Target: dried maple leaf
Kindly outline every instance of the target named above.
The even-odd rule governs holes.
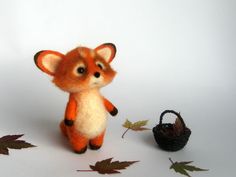
[[[127,119],[126,121],[122,126],[126,128],[127,128],[125,132],[123,133],[122,138],[124,138],[124,136],[127,132],[129,130],[138,131],[149,130],[151,130],[142,126],[148,125],[147,124],[148,120],[144,120],[135,122],[133,123],[131,122]]]
[[[104,160],[96,162],[95,165],[90,165],[90,168],[93,170],[78,170],[76,171],[83,172],[97,172],[101,174],[110,174],[119,173],[121,172],[117,170],[122,170],[131,165],[140,161],[122,161],[124,162],[116,161],[111,162],[113,158],[109,158]]]
[[[23,136],[23,134],[19,135],[7,135],[0,138],[0,154],[9,155],[9,150],[7,149],[20,149],[24,148],[35,147],[35,146],[22,140],[16,140],[19,138]]]
[[[189,164],[193,162],[194,161],[180,162],[173,162],[171,159],[171,158],[168,159],[171,161],[172,165],[171,164],[170,169],[174,169],[175,171],[176,172],[186,176],[191,177],[188,173],[187,171],[192,171],[190,172],[197,171],[208,171],[208,169],[202,169],[191,165],[187,165]]]
[[[173,123],[173,128],[174,134],[178,136],[182,133],[184,129],[182,123],[179,118],[176,118],[174,125]]]

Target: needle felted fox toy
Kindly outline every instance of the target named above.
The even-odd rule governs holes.
[[[87,145],[89,144],[91,149],[95,150],[100,148],[102,145],[106,127],[107,117],[107,112],[114,116],[119,112],[113,104],[100,94],[99,89],[112,81],[116,73],[111,67],[110,64],[116,53],[116,48],[114,44],[109,43],[105,43],[94,49],[92,49],[85,47],[79,47],[72,50],[65,55],[55,51],[47,50],[38,52],[34,57],[35,63],[39,69],[53,77],[53,83],[61,89],[69,93],[69,100],[66,107],[64,119],[61,123],[60,126],[62,133],[67,136],[74,151],[79,154],[84,153],[87,149]]]

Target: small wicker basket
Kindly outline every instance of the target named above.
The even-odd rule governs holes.
[[[153,129],[153,133],[156,141],[160,148],[161,148],[168,151],[177,151],[183,148],[187,143],[191,133],[191,129],[187,128],[180,114],[172,110],[165,110],[160,116],[160,120],[158,125],[156,125]],[[183,131],[178,135],[169,132],[173,132],[173,124],[168,123],[164,123],[163,125],[162,121],[163,117],[166,113],[170,113],[174,114],[178,117],[181,122],[183,127]]]

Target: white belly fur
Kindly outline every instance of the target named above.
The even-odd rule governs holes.
[[[74,124],[77,131],[82,134],[89,139],[95,138],[99,135],[105,130],[107,122],[107,113],[104,105],[102,96],[100,94],[98,89],[92,89],[90,90],[84,91],[76,95],[77,105],[77,114],[75,124]]]

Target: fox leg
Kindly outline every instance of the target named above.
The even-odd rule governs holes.
[[[67,132],[66,127],[64,122],[63,120],[60,124],[60,127],[62,134],[66,136],[67,138]]]
[[[90,140],[89,143],[91,149],[94,150],[100,149],[103,143],[104,135],[105,135],[105,131],[98,136],[93,139]]]
[[[87,148],[88,139],[84,136],[78,132],[72,127],[68,127],[67,130],[68,137],[71,145],[75,153],[81,154],[85,152],[86,152]]]

